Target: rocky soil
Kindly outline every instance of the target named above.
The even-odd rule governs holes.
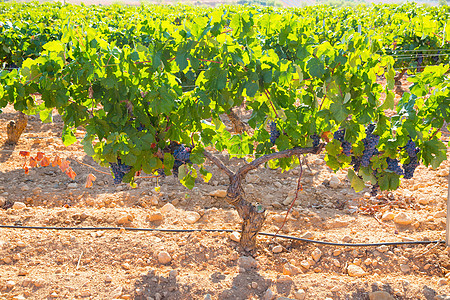
[[[449,249],[443,244],[353,247],[321,245],[263,236],[259,237],[259,250],[253,257],[241,249],[236,241],[240,237],[237,232],[205,232],[206,229],[239,230],[239,218],[235,210],[222,198],[227,186],[226,177],[213,165],[207,166],[214,176],[208,184],[199,180],[194,190],[187,190],[171,176],[163,179],[139,179],[136,189],[123,184],[115,187],[111,176],[96,171],[110,172],[87,157],[78,143],[68,147],[63,146],[59,137],[62,127],[61,119],[55,114],[53,124],[42,124],[37,116],[31,116],[26,130],[17,146],[4,145],[7,123],[18,114],[9,106],[0,116],[0,225],[80,227],[123,227],[169,229],[203,229],[203,231],[174,233],[101,229],[88,231],[34,230],[0,228],[0,299],[279,299],[450,299],[450,268]],[[444,240],[449,161],[444,162],[437,171],[420,165],[413,179],[403,181],[400,190],[375,197],[369,197],[368,189],[356,194],[351,188],[344,172],[333,173],[326,165],[322,155],[308,155],[301,181],[304,187],[282,231],[286,235],[340,243],[372,243],[420,240],[425,241]],[[287,172],[260,168],[248,176],[245,186],[248,199],[264,204],[268,211],[268,217],[262,231],[275,233],[281,225],[294,196],[300,169],[298,167]],[[33,156],[40,151],[51,157],[58,155],[71,161],[70,165],[78,175],[73,181],[57,168],[52,166],[32,168],[27,176],[22,168],[25,159],[18,154],[22,150],[31,151]],[[233,170],[245,162],[241,159],[229,159],[225,153],[216,153]],[[97,177],[92,188],[85,188],[85,180],[91,172]],[[80,138],[84,135],[81,129],[77,134]],[[160,185],[161,189],[157,193],[154,188]]]

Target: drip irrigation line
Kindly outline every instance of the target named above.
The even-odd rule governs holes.
[[[150,228],[119,227],[66,227],[44,226],[31,226],[9,225],[0,225],[0,228],[15,229],[53,230],[74,230],[87,231],[118,230],[133,231],[156,232],[179,233],[202,232],[226,232],[230,233],[235,231],[242,232],[238,230],[222,229],[172,229]],[[304,242],[311,243],[334,246],[359,247],[366,247],[388,245],[386,246],[407,245],[412,245],[419,244],[423,245],[432,244],[437,244],[446,243],[442,240],[428,241],[413,241],[391,242],[367,243],[342,243],[314,240],[308,239],[285,235],[280,235],[272,233],[259,232],[258,235],[287,239]]]
[[[388,55],[388,56],[399,59],[402,58],[418,58],[418,54],[414,53],[413,54],[409,54],[395,55]],[[442,56],[446,56],[450,55],[450,53],[441,53],[437,54],[437,53],[435,54],[421,54],[422,59],[423,58],[430,57],[434,58],[432,57]]]
[[[405,49],[393,50],[391,49],[385,50],[386,53],[388,51],[393,52],[430,52],[445,51],[449,51],[450,49],[446,48],[438,48],[436,49],[417,49],[411,50]],[[382,53],[383,51],[377,51],[377,53]]]

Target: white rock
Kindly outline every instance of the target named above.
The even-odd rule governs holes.
[[[321,165],[325,164],[325,161],[322,159],[318,159],[320,158],[314,160],[314,164]]]
[[[447,212],[443,210],[443,211],[436,212],[433,216],[435,218],[439,218],[446,217],[447,213]]]
[[[107,274],[108,275],[105,275],[104,279],[106,283],[108,283],[112,282],[112,278],[113,279],[111,275]]]
[[[13,206],[11,207],[14,209],[21,210],[19,209],[24,209],[26,206],[26,204],[22,202],[14,202]]]
[[[274,186],[277,188],[282,188],[283,186],[280,182],[276,181],[275,183],[274,181]]]
[[[392,212],[386,211],[388,212],[385,212],[382,216],[381,220],[384,221],[389,221],[394,219],[395,215],[393,212]]]
[[[405,264],[400,264],[400,268],[403,273],[407,273],[410,272],[411,269],[410,269],[409,265]]]
[[[311,254],[312,258],[317,262],[321,257],[322,255],[322,251],[319,249],[317,248],[313,250]]]
[[[256,268],[257,266],[257,262],[254,258],[247,256],[242,256],[238,259],[238,263],[239,267],[246,269]]]
[[[158,253],[158,260],[160,264],[165,264],[169,263],[172,259],[172,258],[169,253],[165,251],[160,251],[162,252]]]
[[[449,176],[449,172],[448,168],[442,168],[444,169],[440,169],[437,173],[437,175],[441,177],[445,177]]]
[[[277,245],[273,247],[272,250],[273,253],[280,253],[284,250],[283,249],[281,245]]]
[[[162,206],[160,210],[162,213],[166,213],[174,210],[175,208],[173,204],[169,203],[165,204],[163,207]]]
[[[309,269],[311,266],[308,260],[303,260],[300,262],[300,266],[306,269]]]
[[[287,206],[291,204],[295,197],[296,196],[287,196],[287,198],[283,201],[283,205]]]
[[[266,300],[273,300],[275,297],[275,295],[273,291],[269,288],[268,288],[264,294],[263,298],[261,299]]]
[[[291,282],[294,280],[290,277],[292,276],[286,275],[280,275],[280,277],[278,277],[277,282],[280,283],[286,283]]]
[[[209,193],[209,196],[218,197],[218,198],[222,198],[226,197],[227,193],[227,191],[225,190],[216,190],[214,191]]]
[[[70,183],[66,186],[69,187],[67,188],[74,189],[78,187],[78,184],[76,183]]]
[[[347,269],[349,276],[356,277],[360,277],[366,275],[366,272],[359,266],[352,264],[350,264],[347,268]]]
[[[199,213],[195,212],[188,212],[185,218],[185,222],[189,224],[192,224],[198,221],[200,218],[201,217]]]
[[[302,289],[300,289],[296,291],[295,290],[293,294],[295,299],[298,300],[304,300],[306,296],[306,292]]]
[[[279,214],[276,214],[272,216],[272,221],[278,223],[280,223],[284,221],[285,218],[286,217]]]
[[[230,234],[230,238],[231,240],[236,242],[240,242],[240,233],[235,231]]]
[[[389,249],[390,248],[386,245],[382,245],[376,248],[379,252],[383,253],[388,251]]]
[[[12,280],[7,280],[5,284],[8,289],[11,288],[12,288],[17,284]]]
[[[331,188],[338,188],[340,185],[340,180],[336,175],[332,175],[329,181],[329,184]]]
[[[394,217],[394,222],[401,225],[407,225],[411,224],[413,220],[411,218],[409,215],[403,212],[401,212]]]
[[[308,231],[299,237],[302,237],[300,238],[307,239],[312,239],[314,236],[314,234]]]
[[[431,200],[429,196],[423,196],[419,198],[418,203],[423,205],[427,205],[430,201]]]
[[[122,214],[116,221],[118,225],[120,225],[127,224],[130,220],[129,221],[129,216],[126,214]]]

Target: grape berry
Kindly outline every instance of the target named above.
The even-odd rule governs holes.
[[[333,133],[333,138],[341,142],[341,146],[343,149],[343,151],[344,155],[349,156],[351,156],[352,144],[347,141],[343,138],[345,138],[345,129],[340,129]]]
[[[409,161],[408,163],[403,165],[404,174],[404,178],[407,179],[411,179],[413,176],[415,170],[419,164],[418,161],[417,155],[420,151],[420,149],[416,147],[415,143],[414,143],[411,138],[407,143],[405,147],[404,147],[409,157]]]
[[[392,159],[388,157],[386,160],[388,165],[388,170],[392,171],[398,175],[404,175],[404,173],[402,169],[398,164],[399,164],[399,161],[396,159]]]
[[[185,145],[180,145],[179,147],[175,149],[174,154],[175,161],[173,167],[173,171],[174,175],[178,175],[178,168],[182,165],[187,163],[191,163],[190,158],[190,153],[191,149],[184,146]]]
[[[110,163],[111,170],[112,170],[114,178],[114,184],[119,184],[121,183],[124,176],[126,174],[131,170],[131,166],[130,166],[123,164],[122,163],[120,158],[118,158],[117,161],[117,163]]]
[[[270,124],[270,142],[273,144],[275,144],[276,140],[280,135],[281,134],[279,130],[277,128],[277,123],[272,121]]]

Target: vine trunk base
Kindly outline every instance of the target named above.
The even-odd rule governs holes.
[[[11,120],[7,126],[7,138],[6,143],[8,144],[15,145],[17,144],[19,140],[21,135],[25,129],[27,125],[28,118],[27,117],[24,113],[20,112],[19,111],[19,115],[17,119],[18,120],[12,121]]]

